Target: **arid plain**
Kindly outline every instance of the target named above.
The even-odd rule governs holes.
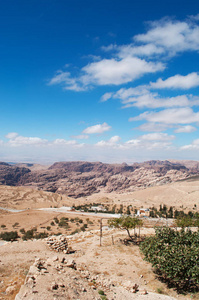
[[[49,276],[42,275],[47,287],[42,287],[36,279],[35,289],[29,289],[21,299],[60,299],[66,297],[65,299],[100,299],[96,291],[105,290],[108,299],[157,299],[197,299],[197,295],[179,295],[172,289],[168,289],[166,285],[158,280],[152,271],[151,265],[144,261],[137,245],[127,246],[121,243],[127,232],[107,229],[107,219],[103,220],[103,233],[102,246],[99,245],[100,239],[100,213],[86,214],[82,212],[68,211],[69,212],[58,210],[62,207],[70,207],[74,205],[97,204],[102,204],[111,208],[115,206],[117,210],[123,205],[124,210],[129,206],[133,209],[156,207],[157,209],[161,205],[171,206],[179,210],[197,212],[199,203],[199,180],[196,173],[174,182],[169,182],[148,187],[141,187],[134,191],[115,191],[107,192],[104,188],[100,191],[84,196],[74,198],[63,193],[43,191],[37,187],[0,185],[0,208],[14,209],[14,211],[0,209],[0,220],[1,232],[16,230],[21,235],[21,229],[30,230],[35,228],[39,232],[46,232],[50,234],[62,233],[67,236],[74,253],[65,255],[76,261],[78,271],[70,276],[76,277],[81,286],[85,285],[87,291],[80,291],[78,298],[74,298],[77,287],[73,279],[67,277],[66,287],[71,288],[70,296],[59,290],[55,292],[51,288],[52,282],[61,280],[58,275],[49,272]],[[0,268],[1,272],[0,285],[0,299],[14,299],[24,281],[29,268],[38,257],[44,261],[57,255],[46,244],[45,240],[20,241],[17,242],[7,243],[0,247]],[[154,222],[145,221],[141,231],[141,235],[154,234]],[[53,221],[57,219],[68,218],[68,228],[60,227]],[[139,291],[133,295],[131,288],[135,284],[139,284]],[[86,224],[85,231],[71,235],[73,231],[78,231],[83,224]],[[85,283],[85,277],[80,268],[90,273]],[[55,211],[41,210],[45,208],[51,208]],[[42,288],[46,291],[41,298],[41,294]],[[143,296],[145,289],[148,294]]]

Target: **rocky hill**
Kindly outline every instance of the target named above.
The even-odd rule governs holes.
[[[121,193],[126,192],[130,192],[152,186],[165,184],[190,177],[191,176],[199,174],[198,166],[198,162],[193,162],[189,165],[184,162],[160,161],[149,161],[141,163],[135,163],[131,165],[124,164],[107,164],[99,162],[86,162],[78,161],[76,162],[59,162],[55,163],[49,167],[34,167],[32,164],[29,168],[29,164],[24,165],[11,165],[4,162],[0,163],[0,183],[5,185],[18,186],[27,186],[32,187],[46,191],[55,192],[78,198],[79,197],[86,196],[103,191],[108,193],[114,191]]]

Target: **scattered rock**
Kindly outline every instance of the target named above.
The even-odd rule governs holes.
[[[71,247],[68,246],[68,242],[66,238],[62,235],[60,236],[52,236],[46,239],[46,242],[51,249],[57,252],[64,252],[62,253],[67,254],[71,253],[72,250]]]
[[[6,289],[5,293],[6,291],[6,295],[10,295],[14,293],[15,289],[15,287],[14,286],[10,286]]]

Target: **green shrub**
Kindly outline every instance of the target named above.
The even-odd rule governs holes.
[[[100,296],[101,300],[107,300],[107,297],[104,295],[102,295]]]
[[[71,232],[71,235],[73,235],[80,232],[80,230],[79,229],[75,229],[75,230]]]
[[[13,231],[9,232],[4,232],[0,234],[0,238],[6,241],[16,241],[19,237],[18,233],[16,232],[18,231]]]
[[[59,224],[59,221],[57,217],[55,217],[54,220],[56,224]]]
[[[2,224],[1,227],[2,228],[6,228],[6,225]]]
[[[20,233],[24,234],[25,233],[25,229],[23,228],[21,228],[20,231]]]
[[[61,219],[59,223],[59,227],[61,227],[67,229],[69,228],[69,225],[67,221],[63,219]]]
[[[134,218],[130,216],[123,216],[119,218],[109,219],[108,222],[109,226],[116,228],[123,229],[121,230],[126,230],[130,239],[132,239],[132,236],[130,234],[130,229],[136,228],[136,226],[142,226],[143,224],[142,220],[137,218]]]
[[[34,235],[34,238],[37,239],[42,239],[48,237],[48,233],[44,231],[45,232],[41,232]]]
[[[179,292],[190,291],[197,291],[199,283],[199,232],[193,232],[189,230],[185,231],[183,228],[180,232],[170,228],[165,227],[161,228],[155,228],[155,236],[150,237],[146,238],[144,242],[139,246],[144,255],[147,261],[151,262],[157,274],[165,281],[171,286],[176,287]]]
[[[26,240],[34,238],[34,231],[32,228],[30,231],[29,229],[26,233],[25,231],[24,234],[22,237],[23,240]]]
[[[60,232],[56,233],[53,235],[58,236],[63,234]]]
[[[99,290],[98,293],[100,295],[105,295],[104,291],[103,290]]]

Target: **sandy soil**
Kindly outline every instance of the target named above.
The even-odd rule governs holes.
[[[104,203],[114,205],[114,204],[118,205],[122,204],[125,206],[131,205],[136,208],[145,207],[153,207],[151,206],[159,207],[160,204],[165,204],[169,207],[174,206],[178,209],[191,210],[196,209],[193,205],[198,205],[199,191],[199,180],[194,181],[181,181],[161,186],[156,186],[141,190],[129,193],[106,193],[102,192],[94,194],[90,196],[76,199],[70,198],[65,195],[61,195],[56,193],[45,192],[25,187],[18,187],[0,186],[0,206],[5,207],[10,207],[18,209],[30,208],[31,209],[35,208],[50,207],[72,206],[74,204],[76,205],[88,203]]]
[[[125,246],[120,242],[120,238],[124,237],[121,232],[111,231],[106,232],[103,239],[102,247],[99,246],[99,232],[88,233],[99,228],[99,218],[97,215],[93,217],[83,216],[79,216],[84,224],[88,223],[88,217],[92,224],[88,224],[88,232],[75,235],[69,238],[72,248],[77,251],[69,256],[76,261],[79,269],[83,269],[89,272],[93,277],[97,283],[97,289],[105,289],[108,299],[146,299],[168,299],[168,297],[155,293],[158,291],[170,296],[181,300],[188,299],[199,299],[199,295],[186,295],[188,296],[177,295],[174,290],[169,290],[165,285],[156,279],[150,264],[146,263],[143,259],[137,246]],[[99,193],[86,198],[74,199],[56,194],[39,191],[28,188],[0,186],[0,206],[18,209],[29,209],[24,211],[16,213],[12,213],[0,210],[0,225],[6,225],[5,229],[1,228],[0,232],[15,230],[19,231],[23,228],[27,230],[37,227],[37,232],[46,231],[48,226],[51,226],[49,233],[55,233],[70,234],[73,230],[77,229],[82,225],[77,222],[69,222],[70,228],[66,230],[56,225],[52,227],[51,223],[55,217],[65,217],[74,218],[78,216],[65,213],[60,214],[55,212],[36,211],[35,208],[70,206],[74,204],[93,203],[99,203],[131,205],[135,207],[149,207],[153,205],[157,207],[161,204],[187,210],[198,209],[194,204],[198,205],[199,191],[199,182],[178,182],[166,186],[152,187],[144,190],[131,193],[119,194],[113,193],[109,194]],[[28,272],[29,268],[34,262],[37,256],[45,260],[55,254],[47,246],[43,240],[33,241],[8,243],[0,247],[0,299],[14,299]],[[139,292],[135,294],[129,291],[136,282],[139,286]],[[71,275],[66,272],[68,280],[72,277],[82,278],[79,273]],[[141,234],[152,234],[154,229],[146,228]],[[90,291],[87,298],[78,298],[81,299],[91,299],[95,293]],[[140,295],[144,288],[148,290],[149,295]],[[6,290],[9,286],[11,292],[6,294]],[[47,299],[55,299],[48,294]],[[102,225],[106,225],[106,220],[104,220]],[[111,288],[106,287],[110,282]],[[36,300],[45,298],[31,298]],[[71,287],[73,287],[74,282],[71,282]],[[114,245],[112,243],[112,237],[113,235]],[[51,275],[48,280],[52,281]],[[17,225],[13,227],[14,223],[18,223]]]
[[[166,204],[168,207],[173,206],[178,209],[182,209],[182,208],[186,211],[193,210],[195,204],[199,206],[198,202],[199,194],[199,181],[195,181],[191,182],[181,181],[183,182],[177,182],[161,186],[156,186],[141,190],[129,193],[125,193],[119,194],[113,192],[109,194],[107,193],[103,193],[93,194],[85,199],[89,202],[95,202],[110,203],[119,205],[122,204],[125,206],[131,205],[136,208],[144,207],[145,208],[151,207],[153,206],[159,208],[159,204]],[[80,197],[79,201],[84,199]]]
[[[62,299],[62,297],[53,298],[52,292],[49,288],[53,282],[61,282],[70,286],[72,296],[75,288],[74,277],[78,279],[79,284],[87,286],[87,298],[85,298],[85,293],[80,294],[79,299],[101,299],[93,297],[97,295],[95,291],[102,290],[106,293],[108,299],[115,299],[119,300],[124,299],[149,299],[153,300],[160,299],[164,300],[171,299],[198,299],[196,294],[193,298],[189,295],[185,296],[176,294],[174,290],[168,288],[155,277],[150,264],[144,261],[138,246],[131,245],[127,246],[121,243],[120,239],[125,237],[126,234],[120,231],[112,230],[107,230],[103,232],[102,246],[99,245],[99,231],[94,231],[81,233],[68,237],[70,246],[75,250],[75,253],[66,255],[67,258],[74,259],[77,265],[77,271],[65,271],[65,275],[58,272],[48,270],[46,277],[38,277],[36,288],[37,294],[33,294],[29,288],[32,298],[21,298],[24,299],[31,299],[35,300],[40,299]],[[0,247],[0,275],[0,299],[14,299],[20,287],[24,280],[29,268],[34,262],[36,257],[45,260],[58,255],[59,258],[63,257],[63,253],[57,253],[49,249],[44,240],[37,240],[39,241],[15,242],[6,244]],[[135,283],[139,285],[139,291],[135,294],[132,293],[132,287]],[[148,234],[153,233],[153,229],[143,229],[141,233]],[[11,287],[11,293],[6,293],[7,287]],[[145,288],[149,295],[142,295]],[[90,290],[89,286],[94,288],[94,293]],[[77,299],[71,297],[63,299]],[[39,296],[42,291],[43,297]],[[158,290],[162,294],[157,294]]]

